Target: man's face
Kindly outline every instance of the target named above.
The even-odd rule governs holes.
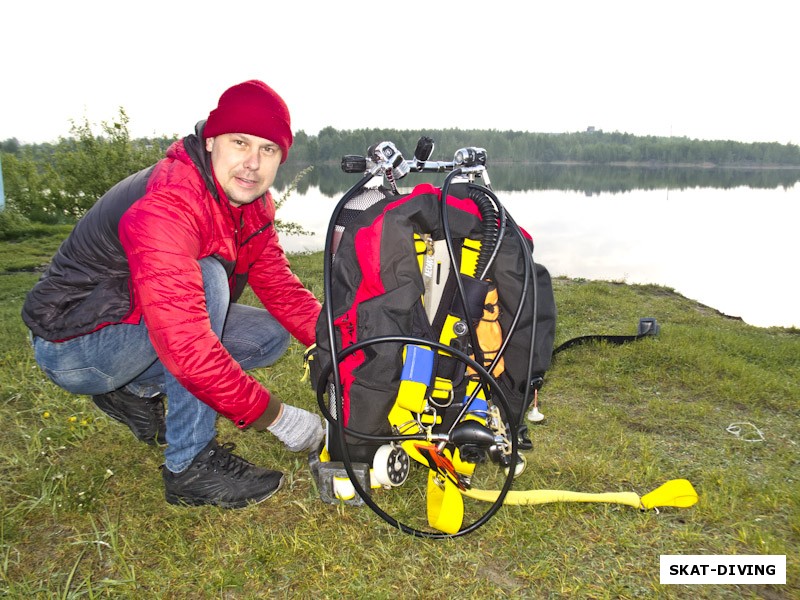
[[[212,165],[218,181],[231,203],[236,206],[248,204],[265,194],[274,181],[282,156],[282,151],[278,145],[267,139],[247,134],[232,133],[234,134],[222,134],[206,140],[206,148],[211,154]]]

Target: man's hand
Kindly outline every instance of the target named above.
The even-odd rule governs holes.
[[[293,452],[297,452],[317,450],[323,440],[324,432],[321,418],[313,413],[284,403],[281,412],[273,424],[266,428],[283,442],[287,449]]]

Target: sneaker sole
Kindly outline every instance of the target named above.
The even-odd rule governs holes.
[[[261,496],[238,501],[230,502],[211,499],[194,498],[181,496],[173,493],[165,492],[165,499],[170,504],[178,506],[199,506],[210,505],[217,506],[221,508],[232,509],[244,508],[248,506],[258,504],[268,499],[283,487],[284,480],[284,476],[281,476],[277,486],[272,490]]]

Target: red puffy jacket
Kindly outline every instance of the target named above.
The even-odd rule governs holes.
[[[82,219],[26,302],[22,315],[35,334],[53,340],[72,338],[113,323],[138,323],[143,316],[160,359],[187,390],[241,427],[246,427],[265,412],[270,393],[234,361],[211,329],[198,259],[214,256],[227,267],[234,299],[247,281],[265,307],[295,337],[306,346],[313,344],[320,304],[292,272],[274,229],[275,206],[269,194],[240,208],[218,198],[200,137],[191,136],[175,143],[147,176],[145,191],[132,200],[130,189],[112,190]],[[62,322],[61,331],[46,330],[54,322]],[[113,231],[114,214],[119,221],[118,231]]]

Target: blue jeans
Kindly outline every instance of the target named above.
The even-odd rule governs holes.
[[[151,397],[163,392],[167,395],[166,435],[165,464],[170,471],[179,472],[187,468],[194,458],[216,435],[217,412],[188,392],[163,366],[151,343],[143,319],[138,325],[122,324],[107,326],[92,333],[62,342],[50,342],[34,336],[33,343],[36,362],[53,382],[71,393],[97,395],[123,388],[139,397]],[[219,261],[210,257],[200,260],[208,310],[212,328],[233,358],[246,370],[271,365],[287,350],[290,339],[289,334],[266,310],[230,302],[230,292],[225,270]]]

